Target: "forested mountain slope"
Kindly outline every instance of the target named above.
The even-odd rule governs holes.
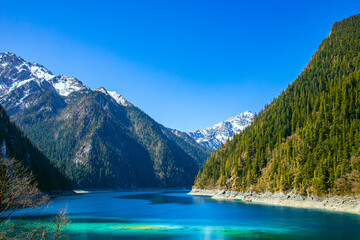
[[[360,64],[360,15],[356,15],[335,23],[328,37],[323,41],[307,66],[295,81],[276,99],[255,117],[253,123],[231,141],[212,155],[196,178],[194,188],[209,189],[218,188],[238,191],[281,192],[293,192],[302,194],[329,195],[358,195],[360,191]]]
[[[60,190],[71,189],[70,181],[65,178],[63,174],[60,173],[58,169],[53,166],[50,162],[31,142],[14,123],[11,122],[4,109],[0,105],[0,157],[13,158],[21,162],[23,166],[31,171],[34,175],[35,179],[37,182],[40,190],[45,191]]]

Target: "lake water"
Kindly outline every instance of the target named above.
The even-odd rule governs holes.
[[[49,208],[32,216],[28,221],[46,223],[61,209],[66,208],[72,223],[66,229],[71,239],[328,239],[360,239],[360,215],[338,213],[322,210],[299,209],[295,208],[270,206],[247,203],[239,201],[223,201],[215,200],[205,197],[187,195],[188,191],[167,191],[162,191],[110,192],[102,192],[81,194],[56,198]]]

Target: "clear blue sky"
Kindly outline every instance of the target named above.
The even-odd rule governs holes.
[[[115,90],[121,94],[156,120],[166,126],[184,131],[191,131],[209,126],[246,110],[258,112],[292,82],[300,74],[323,39],[328,35],[333,23],[349,16],[360,13],[360,1],[222,1],[138,1],[134,0],[124,1],[44,1],[0,0],[0,52],[11,51],[27,60],[40,63],[56,74],[62,74],[76,77],[91,88],[104,87],[109,90]]]

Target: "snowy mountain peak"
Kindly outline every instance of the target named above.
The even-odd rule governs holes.
[[[73,77],[69,77],[61,75],[54,77],[48,80],[57,91],[59,95],[66,96],[68,96],[70,93],[78,91],[89,91],[90,89],[82,84],[82,82]]]
[[[3,52],[5,53],[0,53],[0,69],[4,69],[7,66],[11,64],[18,64],[25,61],[22,58],[18,57],[13,53],[9,52]]]
[[[47,69],[41,65],[37,63],[26,63],[28,64],[24,64],[29,67],[30,72],[35,76],[40,79],[46,79],[44,80],[48,81],[56,76],[55,75]]]
[[[23,61],[23,59],[22,58],[15,55],[14,53],[10,52],[2,52],[4,53],[0,53],[0,61],[4,59],[10,59],[8,58],[17,59]]]
[[[119,104],[123,106],[132,106],[132,104],[126,100],[123,96],[119,94],[115,91],[107,91],[104,87],[100,87],[100,88],[95,89],[92,91],[98,91],[110,96]]]
[[[15,57],[16,58],[17,57],[14,53],[10,52],[2,52],[4,53],[0,53],[0,60],[5,59],[3,58]]]
[[[255,115],[250,111],[246,111],[242,113],[240,113],[236,116],[243,116],[252,117]]]
[[[24,103],[26,99],[40,91],[44,91],[51,90],[61,96],[66,97],[73,92],[88,92],[92,90],[86,86],[80,81],[73,77],[69,77],[62,75],[57,76],[40,64],[32,62],[28,62],[21,58],[10,52],[0,53],[0,104],[5,105],[7,108],[14,107],[21,109],[30,107],[30,104]],[[93,90],[102,92],[107,95],[111,96],[118,104],[125,106],[131,106],[133,105],[122,96],[114,91],[107,91],[105,88],[101,87]]]
[[[194,139],[198,143],[206,147],[214,150],[221,146],[221,143],[224,143],[230,138],[241,131],[252,122],[254,115],[251,111],[246,111],[239,114],[234,117],[231,117],[226,120],[216,124],[211,127],[206,128],[202,130],[198,130],[194,132],[189,132],[188,135]]]
[[[25,98],[34,93],[39,91],[39,89],[49,89],[55,91],[62,96],[66,96],[75,91],[86,91],[91,90],[85,86],[78,80],[72,77],[67,77],[62,75],[56,76],[50,71],[40,64],[32,62],[27,62],[23,59],[10,52],[6,52],[4,53],[0,53],[0,73],[3,78],[0,84],[0,95],[11,95],[13,91],[17,91],[16,95],[21,94]]]
[[[110,96],[112,96],[117,103],[124,106],[131,106],[132,104],[126,100],[123,96],[119,94],[115,91],[107,91]]]

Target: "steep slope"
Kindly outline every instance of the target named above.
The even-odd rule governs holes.
[[[240,191],[279,192],[293,192],[303,194],[309,193],[316,195],[358,195],[360,191],[360,54],[360,14],[334,24],[330,34],[322,43],[308,65],[297,79],[282,94],[255,117],[252,124],[223,147],[217,150],[198,175],[195,182],[195,188],[209,189],[218,188]]]
[[[10,122],[9,118],[4,110],[0,105],[0,157],[13,158],[21,162],[25,167],[32,171],[34,175],[39,187],[41,191],[61,190],[70,189],[70,183],[50,162],[37,148],[33,146],[31,142],[14,123]]]
[[[249,111],[241,113],[234,117],[231,117],[226,120],[214,125],[214,126],[206,128],[202,130],[198,130],[194,132],[189,132],[188,135],[192,138],[198,143],[207,148],[215,150],[221,146],[221,144],[226,142],[230,138],[241,131],[253,121],[254,114]]]
[[[173,141],[182,149],[192,157],[197,160],[197,164],[201,167],[203,166],[210,155],[214,151],[210,149],[205,147],[198,143],[187,134],[187,133],[176,130],[163,127],[163,132],[167,137]]]
[[[91,90],[75,78],[63,76],[56,76],[39,64],[27,62],[13,53],[2,53],[0,57],[0,86],[1,92],[0,103],[4,104],[10,116],[31,138],[52,161],[60,168],[64,170],[75,186],[86,187],[190,187],[198,170],[209,155],[203,148],[195,143],[191,145],[155,121],[119,94],[102,88]]]

